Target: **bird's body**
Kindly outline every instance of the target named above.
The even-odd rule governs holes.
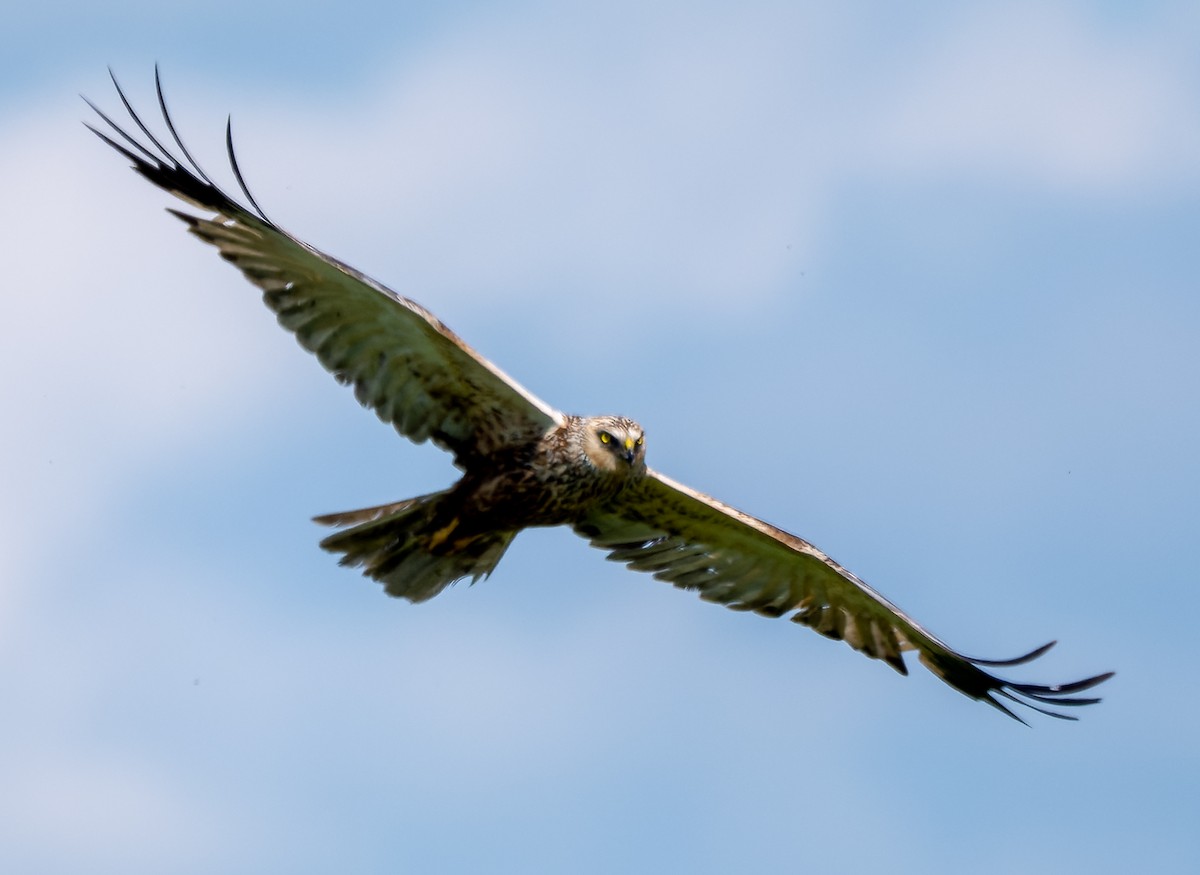
[[[159,85],[157,92],[163,119],[183,161],[150,132],[117,85],[121,102],[150,145],[133,137],[92,104],[118,139],[92,129],[148,180],[209,214],[208,218],[171,210],[257,286],[282,326],[383,420],[414,442],[430,441],[451,453],[463,476],[447,490],[382,506],[318,517],[316,521],[341,528],[321,544],[384,585],[389,594],[423,602],[457,580],[489,575],[522,528],[567,525],[615,560],[730,608],[792,619],[907,674],[902,652],[915,650],[924,664],[954,688],[1014,716],[1000,697],[1061,718],[1044,705],[1079,706],[1100,700],[1074,696],[1109,678],[1110,672],[1067,684],[1048,685],[1012,682],[992,675],[984,667],[1020,664],[1042,655],[1050,644],[1011,660],[992,661],[963,656],[940,641],[857,577],[808,542],[676,482],[647,466],[643,428],[627,418],[569,416],[542,402],[469,347],[425,308],[297,239],[269,220],[246,188],[227,132],[230,163],[249,207],[230,199],[196,164],[176,132]]]
[[[343,555],[343,564],[363,567],[368,575],[383,582],[388,593],[422,602],[459,578],[489,575],[516,534],[524,528],[583,524],[591,514],[610,505],[621,492],[645,476],[643,430],[626,417],[568,417],[539,436],[509,445],[472,463],[452,489],[389,505],[316,518],[319,523],[354,526],[324,539],[322,547]]]

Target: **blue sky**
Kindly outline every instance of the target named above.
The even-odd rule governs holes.
[[[6,180],[0,452],[0,870],[58,873],[796,871],[1183,872],[1200,863],[1200,710],[1195,701],[1200,418],[1200,13],[1184,3],[833,4],[379,4],[215,3],[193,8],[132,2],[25,6],[6,27],[0,69],[0,177]],[[908,679],[793,625],[727,612],[612,564],[566,531],[524,533],[491,579],[417,607],[393,600],[319,550],[312,516],[440,489],[454,474],[444,455],[398,440],[274,325],[254,290],[160,209],[171,204],[84,131],[80,91],[115,112],[106,63],[148,109],[157,60],[182,134],[211,171],[221,171],[224,115],[232,112],[243,168],[259,200],[284,227],[422,302],[532,391],[571,412],[626,412],[647,427],[651,465],[816,542],[956,647],[983,656],[1010,656],[1055,637],[1061,644],[1023,677],[1053,681],[1117,669],[1081,722],[1016,725],[915,669]]]

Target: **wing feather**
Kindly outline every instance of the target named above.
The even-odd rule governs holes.
[[[979,660],[958,653],[933,636],[872,588],[806,541],[650,470],[641,481],[622,492],[612,504],[590,515],[575,528],[595,546],[609,551],[609,558],[682,588],[697,591],[702,599],[773,617],[790,615],[790,619],[892,666],[903,675],[908,673],[901,653],[916,649],[921,662],[949,684],[970,697],[981,700],[1020,720],[1000,699],[1015,702],[1051,716],[1067,719],[1076,718],[1042,707],[1090,704],[1100,700],[1072,696],[1108,679],[1110,672],[1059,686],[1011,682],[988,673],[982,666],[1017,664],[1042,655],[1051,644],[1012,660]]]
[[[203,217],[171,209],[197,237],[210,244],[263,292],[264,300],[285,328],[341,382],[353,385],[357,399],[404,436],[418,442],[429,440],[454,454],[456,463],[464,468],[509,442],[530,439],[563,422],[562,414],[538,399],[472,349],[424,308],[289,234],[267,218],[250,194],[234,155],[231,134],[227,131],[228,152],[235,179],[251,205],[245,208],[220,189],[198,166],[182,142],[166,107],[156,70],[157,95],[164,122],[183,159],[176,157],[140,118],[114,77],[117,92],[130,118],[149,144],[141,142],[89,102],[104,123],[130,148],[92,127],[96,134],[131,161],[135,170],[148,180],[209,215]]]

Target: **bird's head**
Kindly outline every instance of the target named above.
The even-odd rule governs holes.
[[[627,472],[631,470],[643,470],[645,466],[645,449],[644,432],[640,425],[626,417],[601,416],[584,420],[583,446],[587,456],[597,468],[615,473]]]

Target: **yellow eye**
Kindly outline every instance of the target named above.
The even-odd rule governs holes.
[[[611,436],[606,432],[601,432],[599,435],[600,440],[603,444],[607,444],[611,442]]]
[[[635,442],[637,446],[639,446],[643,445],[644,438],[643,437],[639,437]]]

